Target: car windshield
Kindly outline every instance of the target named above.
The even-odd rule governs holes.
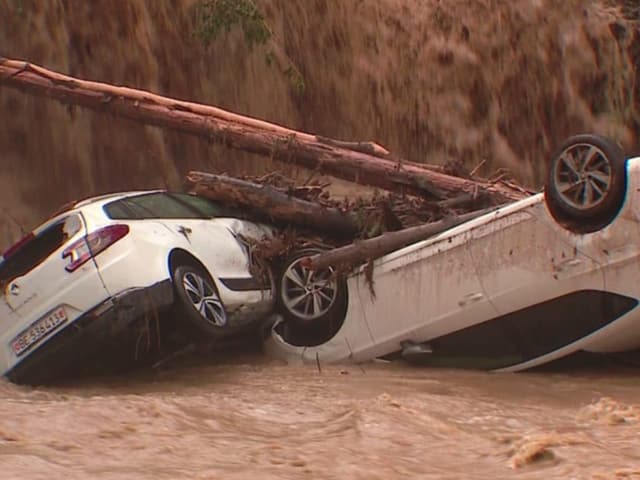
[[[183,193],[176,193],[156,192],[122,199],[106,204],[103,209],[111,219],[147,219],[154,218],[158,219],[203,218],[226,217],[242,217],[240,212],[205,198]]]

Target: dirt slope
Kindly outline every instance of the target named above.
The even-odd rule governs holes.
[[[258,0],[281,47],[304,76],[306,89],[300,94],[283,73],[266,62],[263,49],[249,51],[240,33],[235,31],[206,48],[194,34],[193,1],[109,0],[0,0],[0,55],[27,59],[76,76],[153,90],[163,94],[215,104],[236,111],[331,137],[374,140],[413,160],[437,163],[461,161],[470,168],[486,158],[485,173],[507,166],[521,180],[535,186],[540,184],[544,160],[563,137],[583,130],[609,134],[632,149],[640,131],[640,82],[633,66],[640,63],[640,34],[636,24],[624,18],[611,1],[599,0],[447,0]],[[198,140],[34,98],[0,87],[0,225],[0,246],[5,245],[18,234],[18,224],[28,228],[63,201],[105,191],[180,184],[181,173],[192,167],[232,172],[264,171],[273,165]]]

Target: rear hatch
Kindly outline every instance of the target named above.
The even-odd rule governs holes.
[[[82,216],[78,211],[62,214],[47,222],[6,251],[0,263],[0,284],[3,294],[0,300],[0,339],[11,342],[15,354],[20,354],[42,339],[102,301],[108,297],[90,253],[95,249],[87,243],[87,230]],[[13,346],[17,339],[23,342],[22,346]]]

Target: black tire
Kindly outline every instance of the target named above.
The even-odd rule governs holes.
[[[297,251],[284,260],[277,278],[277,301],[278,309],[291,326],[297,329],[305,329],[309,331],[318,329],[325,332],[324,336],[328,335],[333,336],[343,323],[346,313],[348,297],[346,281],[341,277],[335,275],[335,270],[331,267],[323,270],[311,271],[301,264],[302,258],[322,252],[318,249],[310,248]]]
[[[613,220],[624,203],[626,191],[626,176],[625,155],[621,148],[609,140],[599,135],[583,134],[569,137],[551,157],[545,189],[545,198],[549,211],[560,223],[567,224],[571,230],[586,231],[593,231],[601,228]]]
[[[227,327],[228,319],[226,311],[214,282],[209,274],[199,266],[186,264],[177,266],[173,272],[173,282],[176,295],[176,307],[197,330],[209,336],[218,337],[228,334],[229,330]]]

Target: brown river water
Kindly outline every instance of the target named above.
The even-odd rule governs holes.
[[[373,363],[360,366],[292,366],[249,354],[128,375],[97,378],[47,388],[21,387],[0,380],[0,479],[161,479],[165,478],[212,479],[279,478],[393,479],[397,478],[450,479],[520,478],[525,479],[611,479],[640,478],[640,391],[637,368],[625,367],[556,370],[542,373],[500,374],[438,369],[422,369],[394,363]]]

